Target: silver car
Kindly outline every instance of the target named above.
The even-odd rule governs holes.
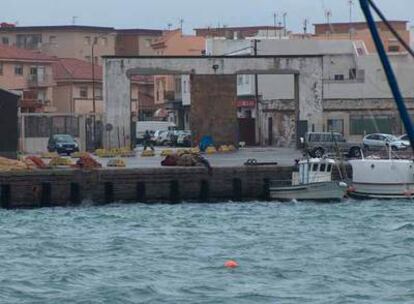
[[[363,145],[365,150],[378,150],[382,149],[387,146],[390,146],[392,150],[396,151],[397,150],[403,150],[407,148],[408,147],[403,140],[398,139],[398,138],[393,135],[384,133],[372,133],[374,134],[369,134],[364,137],[363,140]]]

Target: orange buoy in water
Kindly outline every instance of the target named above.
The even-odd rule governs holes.
[[[235,268],[239,266],[237,262],[233,260],[229,260],[225,262],[224,266],[228,268]]]

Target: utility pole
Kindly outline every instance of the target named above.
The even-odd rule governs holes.
[[[350,40],[352,40],[354,28],[353,30],[353,7],[354,3],[353,0],[349,0],[348,2],[349,6],[349,32]]]
[[[180,24],[181,34],[183,34],[183,29],[184,19],[181,18],[179,21]]]
[[[274,21],[273,19],[274,23],[274,28],[275,38],[277,34],[276,28],[277,24],[277,13],[274,13],[273,15]]]
[[[304,36],[303,36],[305,40],[307,34],[308,20],[309,19],[305,19],[303,24]]]

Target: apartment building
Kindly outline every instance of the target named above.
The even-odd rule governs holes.
[[[313,39],[332,40],[348,40],[363,41],[369,53],[376,53],[376,49],[369,29],[366,22],[349,22],[347,23],[326,23],[314,24],[315,30],[315,34],[309,38]],[[387,52],[394,53],[405,52],[403,47],[393,35],[383,22],[376,22],[377,27],[381,38]],[[410,31],[408,27],[408,21],[396,20],[389,21],[391,25],[409,46],[410,44]]]
[[[17,93],[21,95],[20,107],[22,112],[54,112],[56,109],[53,102],[53,88],[55,84],[52,71],[52,65],[57,59],[39,52],[27,50],[0,44],[0,88],[6,89]]]
[[[124,56],[147,55],[152,55],[152,50],[151,43],[153,39],[162,35],[162,31],[158,30],[138,29],[117,29],[110,27],[84,26],[73,25],[67,26],[9,26],[0,27],[0,44],[14,46],[25,49],[36,50],[61,58],[73,58],[93,62],[96,64],[101,64],[101,56],[108,55],[120,55]]]
[[[56,87],[54,88],[53,97],[58,112],[63,113],[72,113],[81,114],[96,113],[100,114],[104,112],[103,95],[103,70],[101,66],[92,64],[85,61],[73,58],[62,58],[53,64],[54,77],[56,82]],[[138,76],[133,76],[131,80],[131,104],[132,116],[144,119],[152,116],[155,111],[154,98],[153,94],[154,90],[154,83],[152,77]]]

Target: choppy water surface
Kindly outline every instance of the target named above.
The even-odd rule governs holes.
[[[349,201],[341,204],[290,203],[286,204],[273,203],[152,205],[114,205],[102,207],[84,207],[73,209],[53,209],[0,211],[0,303],[414,303],[414,206],[412,202]],[[233,270],[225,269],[222,264],[229,259],[238,260],[240,267]]]

